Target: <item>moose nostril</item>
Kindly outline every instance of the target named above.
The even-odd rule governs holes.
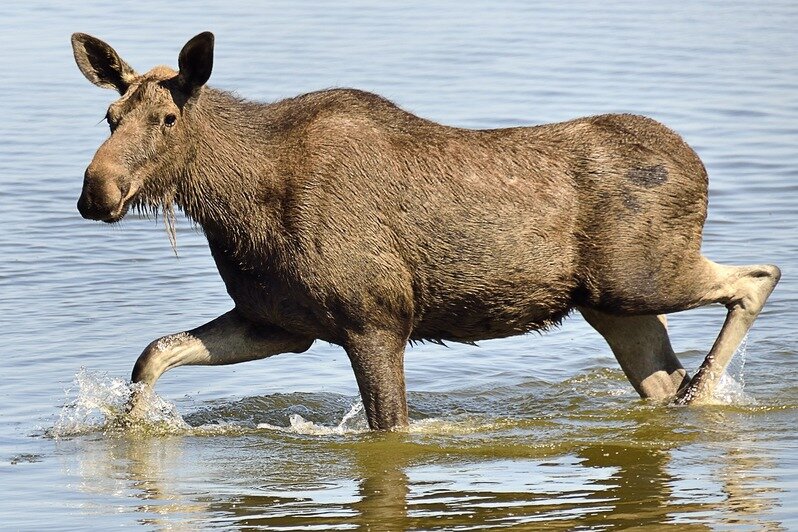
[[[85,194],[81,194],[80,198],[78,200],[77,205],[77,209],[83,218],[88,218],[90,213],[89,211],[89,207],[87,198]]]

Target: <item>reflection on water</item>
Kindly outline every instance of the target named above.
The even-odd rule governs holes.
[[[138,522],[161,527],[191,528],[199,523],[274,527],[282,530],[333,529],[462,529],[480,523],[485,526],[506,526],[528,523],[538,528],[570,529],[575,526],[604,528],[689,523],[697,529],[721,522],[778,528],[778,523],[763,518],[776,502],[776,490],[755,473],[770,466],[768,456],[714,449],[703,449],[718,456],[708,464],[702,451],[700,464],[667,444],[655,449],[615,443],[586,444],[565,455],[531,447],[510,452],[513,458],[484,458],[497,450],[474,448],[455,457],[417,442],[408,434],[387,434],[321,442],[303,438],[271,442],[267,451],[256,437],[240,439],[235,449],[190,437],[84,439],[58,443],[67,468],[77,456],[81,490],[102,499],[115,498],[118,512],[130,512]],[[230,479],[234,472],[241,486],[214,485],[214,478]],[[197,459],[216,462],[198,467]],[[96,511],[106,512],[104,503]]]
[[[147,431],[108,425],[58,438],[57,448],[65,474],[79,477],[78,489],[101,500],[96,508],[83,507],[84,513],[105,512],[110,505],[137,522],[161,528],[191,528],[201,526],[269,527],[282,530],[347,530],[462,529],[526,525],[534,529],[606,528],[673,524],[702,530],[718,523],[779,528],[779,522],[765,517],[778,503],[779,488],[761,472],[774,468],[773,459],[754,434],[740,440],[750,417],[771,415],[773,407],[735,404],[724,407],[679,409],[641,403],[630,406],[615,402],[616,394],[606,392],[606,381],[586,376],[579,381],[594,383],[579,406],[552,419],[541,416],[503,418],[489,425],[477,414],[477,404],[461,398],[448,398],[473,414],[415,420],[408,431],[380,434],[364,432],[362,414],[357,401],[342,415],[334,410],[351,399],[326,394],[280,394],[202,407],[186,417],[201,425],[185,424],[169,436],[157,428]],[[521,402],[529,392],[541,398],[543,383],[528,384],[500,392],[508,402]],[[422,410],[441,403],[440,394],[415,394],[414,403]],[[253,412],[253,404],[263,412],[282,412],[282,425],[263,423]],[[317,421],[297,421],[297,413],[322,404],[328,406],[315,409]],[[94,375],[95,383],[116,391],[115,383]],[[565,382],[554,394],[575,386]]]

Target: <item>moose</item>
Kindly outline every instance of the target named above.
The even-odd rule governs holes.
[[[162,65],[140,75],[106,43],[85,33],[74,33],[71,40],[77,67],[91,83],[120,93],[105,114],[111,132],[87,167],[77,207],[82,217],[114,224],[132,208],[171,212],[175,205],[201,228],[235,308],[202,326],[152,341],[135,362],[131,380],[149,391],[164,372],[178,366],[231,364],[307,350],[317,338],[343,347],[351,361],[370,428],[384,430],[408,425],[403,353],[409,341],[470,342],[540,331],[557,325],[575,309],[605,338],[627,378],[641,397],[680,404],[707,402],[734,353],[781,277],[774,265],[730,266],[713,262],[701,254],[702,231],[707,213],[708,176],[702,161],[678,134],[650,118],[627,114],[606,114],[546,125],[479,130],[450,127],[413,115],[378,95],[354,89],[321,90],[271,103],[258,103],[206,86],[213,67],[214,35],[205,31],[188,40],[178,55],[178,71]],[[717,303],[729,309],[716,341],[691,379],[671,348],[665,314]],[[142,409],[134,399],[129,416]]]

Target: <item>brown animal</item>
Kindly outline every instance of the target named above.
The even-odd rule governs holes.
[[[179,72],[160,66],[140,76],[104,42],[80,32],[71,36],[75,58],[82,73],[96,85],[117,90],[122,97],[107,108],[111,135],[100,147],[86,171],[78,208],[83,217],[115,223],[133,206],[167,210],[175,204],[204,229],[213,257],[236,308],[203,326],[153,341],[138,358],[131,378],[151,388],[162,373],[176,366],[230,364],[308,349],[316,338],[343,346],[351,360],[371,428],[386,429],[408,424],[402,356],[409,340],[472,342],[546,329],[576,309],[605,337],[629,380],[642,397],[690,402],[706,399],[781,276],[775,265],[719,266],[700,255],[701,237],[707,206],[707,172],[696,154],[677,134],[651,119],[630,115],[603,115],[549,125],[478,131],[448,127],[414,116],[375,94],[349,89],[318,91],[270,104],[254,103],[205,86],[212,69],[214,38],[208,31],[191,38],[179,54]],[[691,381],[670,346],[664,314],[713,303],[723,303],[729,311],[716,342]]]

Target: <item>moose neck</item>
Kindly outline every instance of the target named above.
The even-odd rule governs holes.
[[[241,100],[229,94],[206,87],[194,105],[191,128],[192,145],[186,167],[186,174],[178,187],[176,201],[188,216],[200,224],[210,240],[236,254],[273,249],[280,245],[282,236],[281,211],[284,188],[276,178],[275,161],[276,145],[271,132],[272,114],[271,106]]]

